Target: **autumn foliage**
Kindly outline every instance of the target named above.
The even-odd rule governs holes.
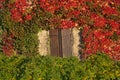
[[[7,7],[9,8],[11,15],[11,20],[17,22],[23,23],[23,24],[27,21],[29,21],[38,16],[39,13],[39,16],[41,12],[46,13],[46,12],[50,14],[51,16],[44,21],[48,21],[49,26],[50,24],[50,29],[56,28],[71,28],[75,27],[83,29],[83,33],[82,34],[84,42],[83,51],[86,57],[97,52],[102,52],[108,54],[111,58],[116,60],[120,60],[120,0],[10,0],[8,1],[8,5]],[[0,2],[0,6],[1,10],[5,10],[4,5],[5,4],[4,0],[1,0]]]

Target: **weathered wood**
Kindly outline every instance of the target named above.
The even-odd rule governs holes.
[[[53,30],[50,30],[50,54],[53,56],[67,57],[72,55],[72,45],[71,36],[72,38],[71,33],[72,35],[71,29],[57,29]]]
[[[67,57],[72,56],[72,39],[71,41],[72,37],[72,33],[71,29],[63,29],[61,30],[62,38],[62,49],[63,57]]]
[[[60,29],[56,29],[54,30],[50,30],[50,34],[49,32],[50,38],[50,54],[53,56],[58,56],[62,57],[62,49],[61,46],[62,48],[61,41],[60,37],[61,38],[60,32],[61,34],[61,30]]]

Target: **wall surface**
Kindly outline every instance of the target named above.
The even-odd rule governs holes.
[[[43,56],[48,55],[50,53],[50,49],[49,36],[49,31],[43,30],[38,33],[39,44],[38,48],[39,46],[39,54]]]
[[[74,28],[72,29],[73,39],[73,50],[72,55],[79,58],[80,55],[79,54],[80,46],[79,48],[80,42],[80,35],[79,34],[80,30],[76,28]]]

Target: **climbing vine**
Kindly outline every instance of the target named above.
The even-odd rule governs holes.
[[[21,26],[17,26],[18,24],[26,26],[27,25],[33,25],[37,26],[42,29],[68,28],[71,28],[76,27],[82,29],[83,29],[82,38],[83,36],[84,44],[83,49],[83,53],[85,56],[86,57],[89,55],[94,54],[97,52],[103,52],[109,55],[112,59],[119,60],[120,60],[120,0],[11,0],[7,1],[5,0],[1,0],[0,3],[0,11],[3,12],[7,9],[7,11],[10,16],[10,17],[9,21],[15,24],[13,25],[21,28]],[[24,27],[25,31],[27,29],[29,29]],[[7,20],[9,19],[4,19]]]

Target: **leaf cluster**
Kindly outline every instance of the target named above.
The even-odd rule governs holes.
[[[120,78],[120,62],[116,62],[112,60],[107,56],[105,54],[99,53],[91,56],[86,59],[87,60],[80,61],[77,59],[73,57],[67,58],[54,57],[46,56],[39,56],[31,57],[21,56],[16,55],[18,56],[7,57],[3,55],[2,56],[2,52],[0,55],[0,80],[119,80]]]

